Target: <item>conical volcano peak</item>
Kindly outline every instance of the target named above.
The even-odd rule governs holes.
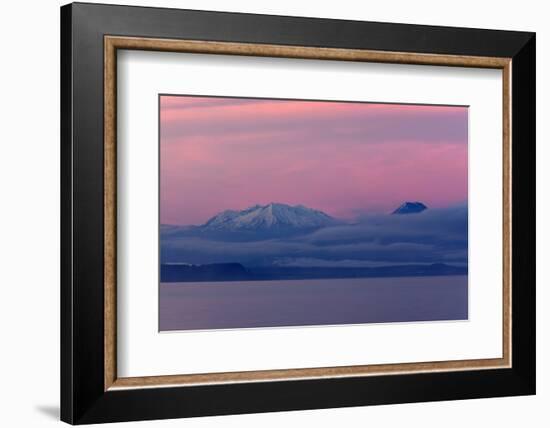
[[[412,202],[406,201],[408,202],[405,202],[392,212],[392,214],[414,214],[419,213],[424,211],[428,208],[426,205],[421,202],[415,201],[416,202]]]

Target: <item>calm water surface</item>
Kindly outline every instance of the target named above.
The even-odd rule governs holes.
[[[160,283],[160,331],[177,330],[242,328],[261,327],[350,324],[392,322],[447,320],[465,320],[468,316],[468,289],[467,276],[445,276],[439,277],[367,278],[236,282]]]

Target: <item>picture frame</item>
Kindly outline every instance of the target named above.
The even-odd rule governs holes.
[[[74,3],[61,7],[61,420],[76,424],[370,405],[535,394],[535,33],[213,12]],[[503,298],[502,313],[502,354],[501,358],[246,371],[134,377],[117,376],[117,116],[117,51],[125,50],[338,61],[502,69],[503,214],[502,223]]]

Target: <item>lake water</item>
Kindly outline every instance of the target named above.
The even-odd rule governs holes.
[[[160,283],[160,331],[179,330],[243,328],[263,327],[350,324],[447,320],[464,320],[468,318],[468,276],[374,278],[331,279],[235,282]]]

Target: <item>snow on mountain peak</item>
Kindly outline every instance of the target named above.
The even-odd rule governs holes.
[[[309,208],[302,205],[291,206],[286,204],[272,202],[266,205],[255,205],[240,211],[230,210],[223,211],[210,219],[201,227],[208,230],[225,230],[229,231],[250,230],[304,229],[321,227],[336,223],[335,219],[321,211]]]

